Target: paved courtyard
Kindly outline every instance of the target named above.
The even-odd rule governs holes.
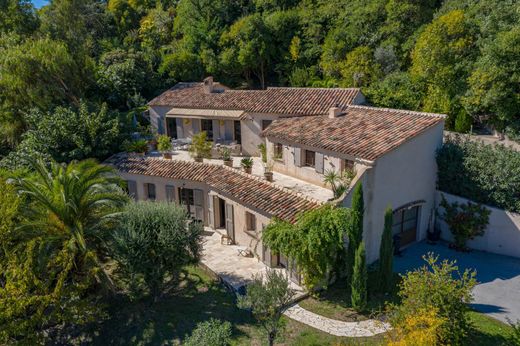
[[[265,273],[267,266],[256,258],[240,256],[239,251],[245,247],[233,245],[221,245],[221,235],[217,232],[205,227],[205,235],[203,241],[203,254],[202,263],[218,276],[230,286],[237,290],[242,286],[250,282],[253,275],[260,273]],[[296,292],[298,296],[304,294],[304,290],[299,286],[291,281],[291,286]],[[283,269],[274,269],[278,271]]]
[[[515,321],[520,320],[520,259],[478,251],[463,253],[455,251],[444,245],[430,245],[425,242],[421,242],[410,247],[403,251],[402,257],[394,257],[394,269],[401,273],[420,267],[425,263],[422,259],[423,254],[430,252],[437,254],[442,259],[456,260],[461,272],[468,268],[477,270],[478,285],[473,289],[474,297],[473,308],[504,322],[508,319]]]

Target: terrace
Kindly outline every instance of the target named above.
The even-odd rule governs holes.
[[[273,183],[279,186],[300,194],[304,196],[309,197],[320,202],[325,202],[333,198],[333,194],[331,190],[293,177],[276,172],[273,172]],[[264,178],[264,167],[260,157],[252,157],[253,160],[252,175],[262,178]],[[172,159],[177,160],[193,162],[194,160],[186,150],[174,150],[172,153]],[[241,169],[240,162],[243,157],[241,156],[234,156],[232,159],[234,168]],[[220,159],[204,159],[204,162],[217,165],[222,165],[223,161]],[[160,153],[155,151],[146,155],[153,157],[161,157]]]

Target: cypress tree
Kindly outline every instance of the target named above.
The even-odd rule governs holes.
[[[357,311],[361,311],[366,308],[367,300],[367,275],[366,258],[365,247],[364,242],[361,242],[355,254],[354,268],[353,272],[351,290],[351,303],[353,308]]]
[[[394,251],[392,234],[393,212],[390,206],[385,210],[384,221],[384,228],[381,239],[379,259],[379,271],[378,275],[379,281],[379,287],[382,292],[387,292],[391,289],[392,285],[393,273],[393,253]]]
[[[363,232],[363,220],[364,208],[363,191],[362,184],[358,184],[355,188],[353,193],[351,209],[352,211],[349,229],[348,234],[349,240],[347,252],[347,278],[349,285],[352,280],[353,269],[355,257],[355,253],[360,244],[362,240]]]

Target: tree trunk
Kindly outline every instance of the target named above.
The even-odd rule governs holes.
[[[268,342],[269,342],[269,346],[273,346],[274,344],[274,342],[276,337],[276,333],[275,331],[271,331],[270,333],[269,331]]]

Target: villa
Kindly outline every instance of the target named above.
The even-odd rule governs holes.
[[[283,254],[273,254],[261,241],[261,231],[274,217],[293,222],[299,213],[329,202],[349,208],[355,184],[363,184],[365,206],[364,233],[368,263],[377,260],[384,219],[384,211],[390,205],[394,211],[394,234],[400,237],[400,247],[422,240],[433,223],[436,176],[435,151],[441,146],[443,137],[444,115],[366,106],[364,97],[359,89],[341,88],[269,88],[265,90],[232,90],[208,78],[200,83],[180,83],[149,102],[150,122],[157,133],[166,133],[174,140],[188,142],[194,134],[205,130],[214,146],[231,146],[238,149],[232,167],[224,166],[218,156],[201,163],[195,162],[185,150],[174,150],[172,160],[164,159],[158,155],[137,156],[119,155],[109,161],[128,183],[128,190],[136,199],[163,200],[185,204],[193,218],[222,235],[224,242],[233,243],[270,267],[294,268]],[[324,176],[333,171],[339,174],[347,170],[355,176],[340,196],[334,196],[330,187],[324,184]],[[258,144],[266,145],[267,165],[273,172],[273,182],[263,178],[264,166],[259,156]],[[240,171],[240,155],[255,157],[251,174]],[[297,271],[289,270],[297,282]]]

